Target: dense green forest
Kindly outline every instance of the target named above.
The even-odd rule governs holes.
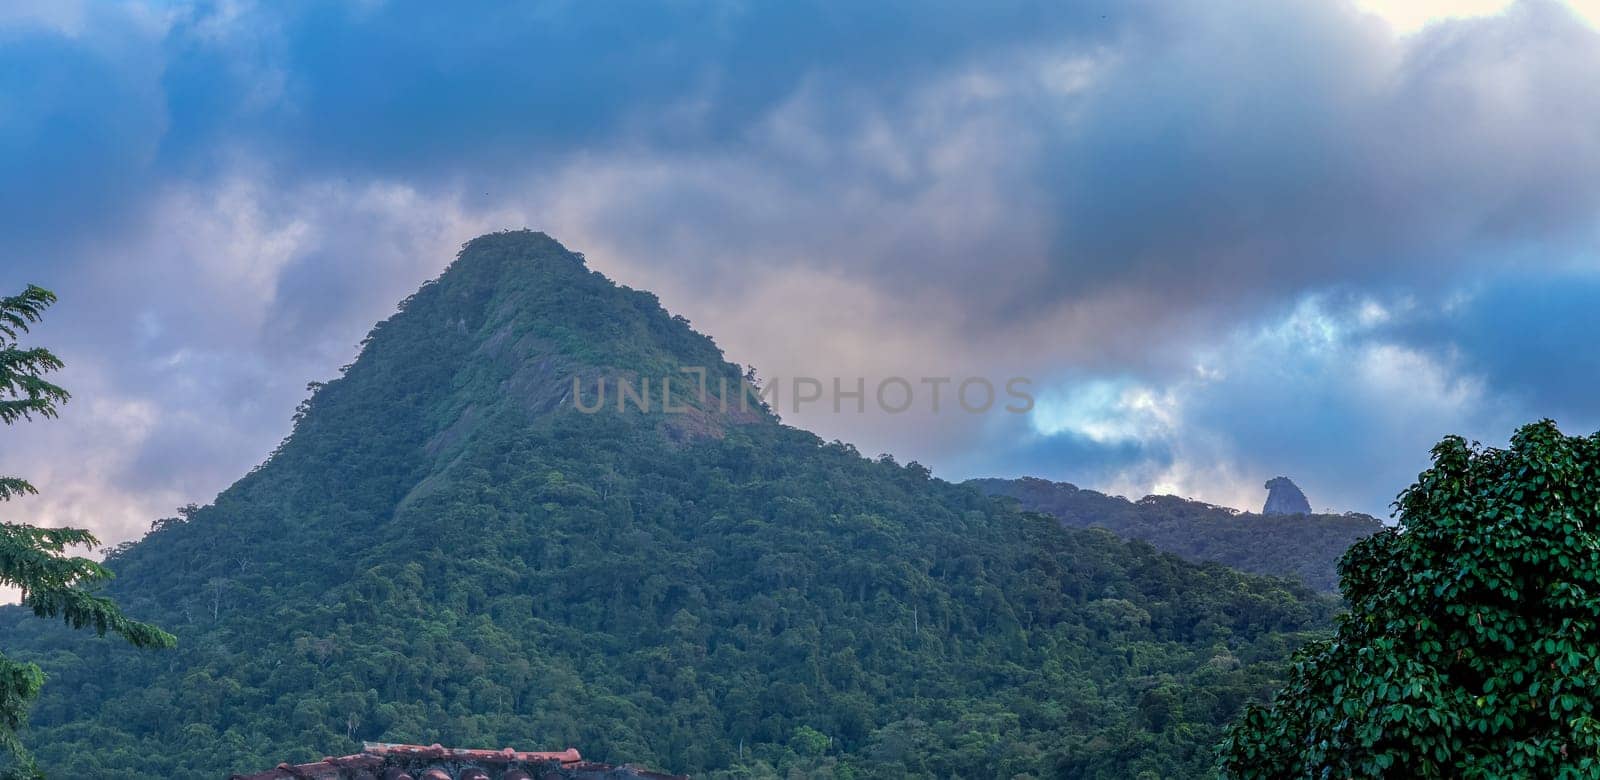
[[[1073,528],[1103,527],[1123,537],[1145,541],[1157,548],[1196,562],[1214,561],[1248,572],[1298,578],[1319,591],[1333,592],[1338,589],[1338,561],[1354,543],[1385,528],[1378,519],[1362,514],[1265,515],[1248,513],[1173,496],[1147,496],[1135,502],[1072,485],[1033,478],[1013,479],[978,479],[967,482],[985,493],[1015,499],[1024,510],[1047,513]]]
[[[667,377],[690,365],[737,384],[743,373],[649,294],[616,286],[544,234],[519,232],[476,238],[446,272],[376,327],[342,377],[312,388],[290,435],[268,460],[203,507],[189,508],[107,559],[119,576],[107,589],[132,616],[157,622],[180,638],[177,650],[146,654],[33,619],[14,607],[0,611],[7,652],[38,664],[50,675],[24,738],[53,777],[212,778],[355,749],[361,740],[577,749],[593,759],[636,762],[706,777],[1008,777],[1171,778],[1207,775],[1226,722],[1274,689],[1290,652],[1330,628],[1335,601],[1292,581],[1190,562],[1102,530],[1079,530],[932,477],[925,467],[872,458],[779,423],[762,408],[722,410],[714,397],[685,414],[574,411],[571,379]]]

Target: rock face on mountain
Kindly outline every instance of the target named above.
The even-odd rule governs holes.
[[[1142,541],[1195,562],[1213,561],[1253,573],[1294,577],[1321,591],[1337,592],[1337,562],[1349,545],[1383,528],[1381,521],[1362,513],[1279,516],[1248,513],[1173,496],[1148,496],[1136,501],[1037,478],[1009,479],[980,479],[967,482],[986,494],[1014,498],[1024,510],[1050,514],[1069,527],[1101,527],[1127,538]]]
[[[1309,515],[1313,511],[1304,493],[1287,477],[1280,476],[1267,481],[1264,486],[1269,492],[1262,511],[1262,515]]]
[[[1335,604],[1309,590],[1215,566],[1195,566],[1103,532],[1072,530],[904,465],[783,425],[763,408],[721,403],[745,373],[648,293],[617,286],[545,234],[521,232],[481,236],[365,339],[358,358],[299,407],[291,434],[265,462],[205,505],[109,556],[110,592],[134,617],[159,623],[180,638],[174,652],[136,652],[0,607],[0,634],[10,655],[39,662],[50,676],[25,737],[50,777],[202,779],[356,753],[364,741],[426,745],[570,745],[601,763],[633,762],[698,777],[1201,777],[1211,768],[1211,747],[1242,704],[1273,688],[1287,652],[1330,625]],[[621,381],[654,398],[651,410],[617,409]],[[663,382],[673,382],[674,412],[663,409]]]

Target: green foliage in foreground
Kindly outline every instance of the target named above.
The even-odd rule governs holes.
[[[21,590],[22,605],[38,617],[59,618],[72,629],[91,629],[102,637],[109,632],[120,635],[136,647],[171,647],[175,639],[157,628],[125,618],[112,601],[88,589],[110,578],[110,570],[88,559],[68,556],[65,551],[74,547],[95,547],[99,542],[85,530],[39,527],[0,521],[0,584]],[[8,425],[35,417],[56,417],[58,404],[68,401],[69,393],[43,377],[62,366],[59,358],[44,348],[22,348],[17,341],[56,299],[49,291],[31,285],[18,295],[0,298],[0,422]],[[26,777],[36,774],[32,758],[16,735],[26,721],[27,711],[46,680],[38,665],[16,662],[0,654],[0,777]],[[29,482],[16,477],[0,477],[0,502],[37,492]]]
[[[760,414],[578,414],[566,402],[570,376],[658,375],[684,364],[737,380],[742,372],[646,293],[617,288],[544,235],[508,233],[474,240],[453,267],[374,331],[356,362],[302,406],[292,435],[267,462],[202,508],[186,511],[110,559],[120,574],[112,589],[131,611],[169,624],[183,641],[175,653],[144,655],[38,628],[0,610],[0,636],[15,637],[52,676],[27,735],[45,767],[61,777],[207,778],[354,750],[362,739],[531,749],[576,747],[594,759],[643,763],[704,777],[1193,777],[1208,773],[1222,728],[1247,701],[1263,699],[1291,651],[1330,624],[1334,604],[1293,583],[1192,564],[1102,531],[1073,531],[885,458],[872,460]]]
[[[1357,544],[1342,561],[1343,590],[1352,610],[1340,616],[1337,638],[1308,647],[1295,661],[1288,683],[1269,708],[1252,707],[1238,720],[1223,747],[1223,774],[1243,778],[1341,777],[1498,778],[1600,776],[1600,535],[1600,436],[1566,437],[1549,421],[1522,427],[1506,450],[1477,448],[1454,436],[1434,448],[1434,463],[1399,499],[1401,527]]]
[[[1338,586],[1337,562],[1353,543],[1383,529],[1382,522],[1360,513],[1263,516],[1168,495],[1150,495],[1135,502],[1064,483],[1024,477],[1020,479],[977,479],[966,482],[986,493],[1016,499],[1023,509],[1052,515],[1071,528],[1103,527],[1125,538],[1141,540],[1191,561],[1220,563],[1248,572],[1298,578],[1318,591],[1335,592]]]

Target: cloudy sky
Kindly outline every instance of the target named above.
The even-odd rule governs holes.
[[[186,502],[204,502],[259,461],[285,433],[307,382],[332,378],[367,330],[477,233],[513,227],[547,230],[621,283],[649,289],[765,377],[1032,377],[1038,404],[1031,415],[785,413],[787,421],[957,477],[1033,474],[1134,496],[1162,491],[1240,507],[1259,507],[1267,477],[1292,475],[1318,508],[1381,514],[1447,432],[1501,444],[1517,423],[1553,416],[1571,433],[1600,428],[1600,255],[1600,1],[1172,0],[916,2],[532,2],[468,14],[439,3],[81,3],[40,0],[0,8],[0,287],[39,283],[62,296],[35,337],[69,362],[59,380],[76,394],[60,420],[6,430],[0,472],[31,477],[44,495],[5,508],[8,518],[91,527],[118,542]]]

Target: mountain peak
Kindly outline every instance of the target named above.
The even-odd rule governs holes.
[[[491,246],[504,246],[537,249],[551,249],[561,252],[572,254],[564,245],[545,232],[523,228],[494,231],[478,236],[467,241],[462,248],[463,253]]]
[[[319,385],[299,409],[291,435],[259,470],[267,483],[332,490],[339,477],[317,465],[331,458],[370,457],[388,463],[383,494],[416,497],[436,483],[425,478],[455,458],[478,437],[526,427],[576,408],[580,386],[585,403],[593,404],[602,383],[609,389],[602,411],[618,412],[621,384],[640,389],[647,381],[655,413],[627,418],[676,442],[723,434],[729,426],[771,419],[761,407],[734,403],[722,410],[721,396],[695,407],[686,370],[702,370],[710,392],[741,387],[741,368],[727,362],[716,344],[664,309],[655,295],[620,285],[585,266],[583,258],[543,232],[524,230],[486,234],[467,242],[444,272],[401,303],[397,314],[376,325],[363,342],[361,352],[339,378]],[[683,413],[662,413],[663,382],[671,379],[674,397],[690,404]]]
[[[1262,515],[1312,514],[1312,509],[1304,493],[1288,477],[1280,476],[1267,481],[1264,486],[1269,492],[1262,511]]]
[[[298,409],[293,433],[266,463],[205,505],[112,555],[109,591],[133,616],[169,627],[180,640],[172,654],[126,656],[108,676],[102,646],[14,610],[0,609],[0,635],[27,657],[48,659],[51,677],[30,730],[42,763],[57,777],[213,778],[286,761],[355,755],[362,743],[509,745],[563,740],[603,763],[624,758],[701,776],[854,773],[858,776],[1201,776],[1230,711],[1196,705],[1197,721],[1175,721],[1190,693],[1149,705],[1148,678],[1239,691],[1259,683],[1287,633],[1326,624],[1334,604],[1298,589],[1213,567],[1182,566],[1145,545],[1127,545],[1109,534],[1077,534],[885,458],[876,461],[738,404],[664,409],[662,381],[689,383],[680,369],[703,369],[711,392],[742,372],[652,295],[614,284],[546,235],[518,231],[469,241],[453,264],[370,333],[357,360]],[[979,752],[937,736],[973,711],[1005,740]],[[640,389],[648,379],[656,407],[619,410],[619,381]],[[613,388],[603,409],[576,405],[575,380],[592,389],[603,378]],[[1130,672],[1122,645],[1162,647],[1159,657]],[[1070,716],[1093,680],[1099,721]],[[1176,745],[1159,764],[1122,745]],[[1043,715],[1004,721],[1010,711]]]
[[[542,263],[586,268],[585,257],[580,253],[572,251],[545,232],[528,229],[494,231],[471,239],[463,245],[453,266],[461,264],[469,265],[495,261],[508,265]]]

